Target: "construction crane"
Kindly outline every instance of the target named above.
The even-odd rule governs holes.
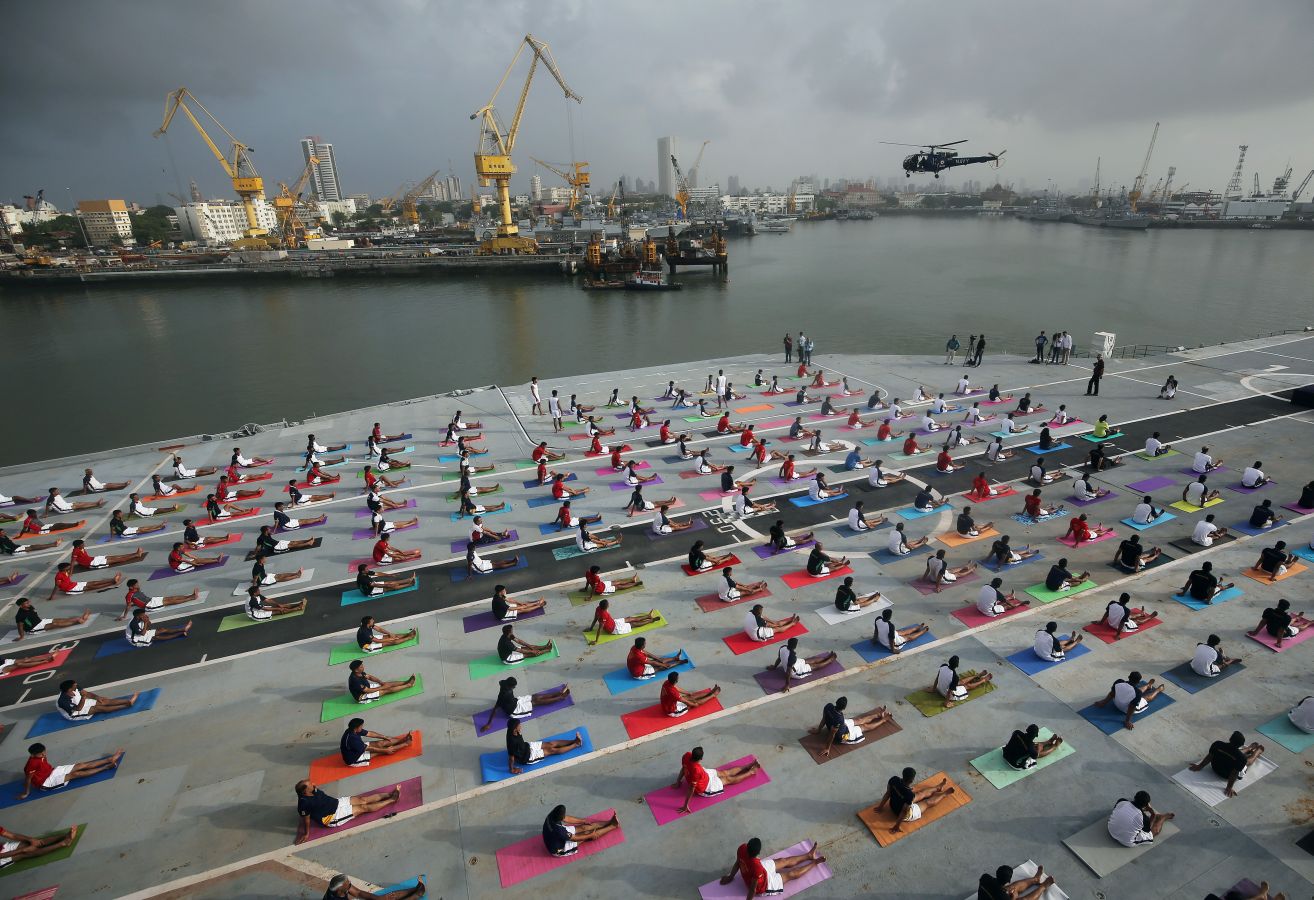
[[[616,210],[616,198],[621,186],[621,182],[617,181],[614,185],[611,193],[607,202],[607,215],[608,219],[614,219]]]
[[[1137,211],[1137,204],[1144,190],[1146,177],[1160,125],[1157,121],[1140,171],[1128,196],[1129,205],[1133,214]]]
[[[1292,166],[1288,165],[1284,173],[1275,179],[1272,187],[1271,196],[1278,197],[1285,195],[1293,172]]]
[[[530,156],[532,161],[554,173],[565,180],[571,189],[569,208],[570,212],[574,213],[582,198],[584,190],[590,187],[591,183],[588,168],[589,162],[575,162],[571,164],[572,171],[568,172],[551,164]]]
[[[679,211],[679,218],[688,221],[688,206],[690,199],[690,186],[680,167],[676,156],[670,155],[671,162],[677,183],[677,191],[675,197]]]
[[[711,141],[706,139],[702,144],[693,164],[689,169],[688,178],[690,186],[695,188],[699,186],[698,178],[701,163],[706,147]]]
[[[162,125],[153,133],[157,137],[166,133],[176,113],[181,109],[225,171],[242,203],[247,223],[244,233],[247,246],[259,246],[266,242],[260,241],[269,231],[260,225],[256,205],[265,201],[263,180],[257,173],[249,155],[254,149],[239,140],[224,126],[183,86],[167,95]],[[189,99],[231,142],[230,154],[226,155],[215,143],[189,105]]]
[[[310,178],[314,168],[319,162],[318,158],[312,155],[297,180],[291,188],[285,183],[279,182],[279,192],[272,202],[278,222],[278,229],[283,245],[290,249],[304,248],[307,235],[307,227],[300,217],[297,207],[303,204],[302,194]]]
[[[519,253],[537,253],[538,245],[534,239],[520,236],[512,217],[509,183],[516,170],[511,157],[519,131],[526,102],[537,66],[541,62],[551,74],[567,98],[581,103],[581,98],[569,87],[557,67],[547,44],[527,34],[494,90],[488,103],[471,115],[471,119],[482,119],[479,146],[474,155],[476,173],[481,186],[496,185],[500,217],[496,234],[483,242],[479,251],[484,254]],[[531,54],[529,69],[509,128],[503,128],[494,106],[498,95],[527,46]]]
[[[1311,170],[1292,193],[1291,199],[1293,203],[1298,201],[1303,194],[1306,188],[1314,178],[1314,170]]]
[[[1169,166],[1160,197],[1160,203],[1165,203],[1171,201],[1171,189],[1176,170],[1175,166]]]

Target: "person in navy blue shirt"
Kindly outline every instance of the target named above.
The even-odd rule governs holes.
[[[340,739],[340,752],[344,764],[353,767],[368,767],[374,754],[389,755],[411,748],[416,732],[392,737],[371,731],[364,727],[364,720],[360,718],[352,718]]]
[[[580,843],[596,840],[619,828],[618,819],[614,812],[612,818],[604,822],[599,822],[567,815],[565,805],[558,805],[550,811],[544,822],[542,834],[545,847],[550,855],[558,857],[570,856],[576,853]]]

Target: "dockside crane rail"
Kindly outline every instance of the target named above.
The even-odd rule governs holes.
[[[537,66],[541,63],[550,72],[566,98],[581,102],[581,98],[571,89],[558,69],[547,44],[527,33],[510,64],[497,84],[488,103],[469,117],[482,120],[479,146],[474,156],[476,173],[481,186],[496,185],[499,209],[499,221],[495,236],[485,241],[480,248],[480,253],[536,253],[538,245],[534,239],[520,236],[512,216],[509,183],[516,170],[511,157],[520,128],[526,102]],[[531,53],[529,69],[509,128],[504,128],[495,107],[498,95],[527,46]]]
[[[239,140],[183,86],[167,95],[162,125],[153,133],[156,137],[165,134],[178,111],[183,112],[221,165],[242,202],[247,225],[244,233],[247,239],[258,239],[268,234],[268,230],[261,227],[256,210],[256,203],[265,200],[263,179],[257,173],[249,155],[254,149]],[[190,106],[195,105],[231,142],[230,155],[226,155],[216,144]]]
[[[1140,171],[1128,196],[1130,208],[1134,214],[1137,210],[1137,204],[1143,192],[1148,169],[1159,129],[1160,123],[1156,121],[1149,145]]]

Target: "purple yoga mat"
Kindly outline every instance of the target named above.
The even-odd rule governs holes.
[[[509,536],[505,539],[494,541],[484,541],[477,544],[479,548],[494,546],[513,541],[518,540],[518,532],[513,529],[508,532]],[[452,553],[465,553],[468,540],[459,540],[451,542],[450,547]]]
[[[1079,500],[1074,497],[1069,496],[1068,502],[1079,507],[1084,507],[1109,500],[1119,496],[1116,492],[1111,491],[1107,494],[1094,500]]]
[[[788,550],[777,552],[773,552],[772,548],[768,546],[759,545],[752,548],[760,559],[769,559],[775,557],[781,556],[799,549],[805,549],[815,544],[815,539],[805,541],[797,541],[795,547]]]
[[[1275,482],[1269,481],[1262,485],[1255,487],[1247,487],[1239,482],[1235,484],[1227,485],[1228,489],[1243,494],[1251,494],[1265,489]]]
[[[1304,515],[1314,514],[1314,508],[1303,507],[1295,503],[1290,504],[1284,504],[1282,508]]]
[[[806,890],[831,878],[833,874],[827,863],[819,863],[797,879],[785,882],[783,893],[772,896],[784,900]],[[700,900],[741,900],[746,893],[743,880],[738,875],[729,885],[722,885],[717,878],[699,887]],[[812,841],[803,841],[769,856],[774,860],[803,854],[811,850],[814,845]]]
[[[479,731],[489,714],[490,710],[486,709],[475,714],[472,718],[476,732],[476,736],[481,737],[494,734],[504,735],[508,720],[506,714],[499,709],[494,708],[492,723],[487,731]],[[536,705],[528,716],[520,717],[519,721],[523,722],[543,717],[560,710],[573,706],[573,698],[568,696],[564,699],[550,704]],[[544,690],[557,690],[565,686],[560,684]]]
[[[784,672],[778,669],[770,669],[755,673],[753,677],[766,694],[780,693],[784,686]],[[843,671],[845,667],[837,660],[830,664],[819,668],[814,668],[811,674],[803,679],[795,678],[790,681],[792,686],[816,680]]]
[[[369,509],[368,507],[363,510],[356,510],[356,519],[369,519]],[[419,506],[419,503],[412,501],[406,501],[406,506],[402,506],[402,510],[414,510],[415,507]],[[393,510],[384,510],[384,512],[389,512]],[[397,510],[397,512],[401,512],[401,510]]]
[[[677,788],[667,786],[644,795],[644,799],[652,813],[657,825],[661,826],[696,813],[771,782],[764,769],[760,768],[752,776],[733,785],[727,785],[721,793],[711,797],[694,796],[690,802],[690,813],[681,813],[676,810],[683,805],[687,789],[683,784]],[[751,755],[714,767],[721,769],[729,769],[751,764],[756,758]]]
[[[312,528],[320,527],[328,523],[326,518],[323,522],[301,525],[299,527],[291,529],[284,529],[278,528],[274,529],[274,534],[288,534],[303,531]]]
[[[364,529],[358,529],[353,531],[353,540],[363,540],[375,537],[373,530],[369,528]],[[419,527],[419,522],[413,524],[400,526],[393,529],[389,534]],[[464,545],[462,544],[461,550],[464,551]]]
[[[703,517],[700,516],[689,519],[692,523],[690,527],[677,532],[675,531],[668,535],[660,535],[653,533],[651,526],[645,529],[645,533],[650,540],[664,540],[669,538],[687,534],[694,531],[704,530],[709,527],[707,522]]]
[[[612,483],[610,487],[612,491],[632,490],[635,486],[631,485],[626,482]],[[657,476],[654,480],[647,482],[640,486],[645,488],[664,483],[661,477]]]
[[[508,623],[497,620],[491,611],[486,611],[464,617],[462,621],[465,633],[501,626]],[[543,608],[525,613],[521,613],[512,623],[540,616],[546,612]]]
[[[1144,493],[1165,487],[1171,486],[1176,484],[1175,479],[1163,476],[1158,476],[1136,482],[1126,485],[1129,489]]]
[[[158,568],[149,576],[148,580],[156,580],[168,577],[191,574],[193,573],[221,567],[226,564],[229,558],[227,555],[222,555],[218,562],[209,565],[201,566],[197,566],[185,572],[177,572],[168,567]]]

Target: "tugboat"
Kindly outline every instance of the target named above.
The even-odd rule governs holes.
[[[682,289],[682,283],[665,281],[660,272],[639,271],[628,277],[624,283],[624,289],[628,291],[670,291]]]

